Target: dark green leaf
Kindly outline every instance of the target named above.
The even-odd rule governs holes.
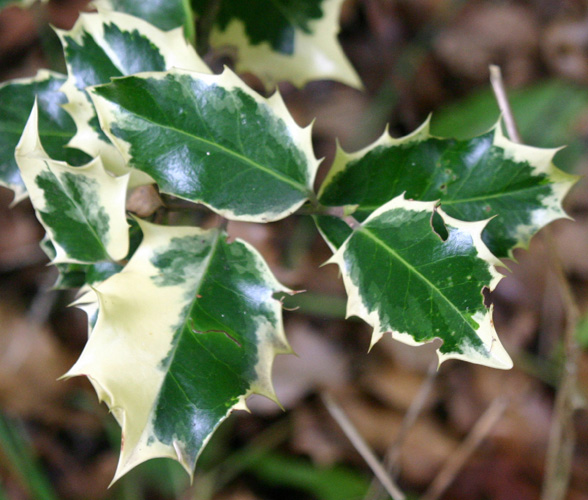
[[[207,0],[192,0],[193,8],[200,15],[206,15],[211,8],[218,7],[212,30],[210,41],[213,48],[219,49],[228,48],[233,52],[237,49],[236,69],[240,72],[251,72],[259,76],[267,85],[272,86],[279,81],[288,80],[300,87],[312,80],[323,79],[334,79],[356,87],[361,87],[361,82],[343,53],[337,39],[339,28],[339,17],[342,0],[249,0],[245,2],[240,0],[223,0],[214,5]]]
[[[278,93],[268,100],[259,96],[227,69],[222,75],[211,75],[175,70],[165,73],[155,73],[118,79],[107,85],[95,87],[91,93],[103,128],[131,167],[145,172],[157,182],[162,192],[207,205],[228,218],[263,222],[285,217],[302,205],[312,194],[312,185],[318,163],[313,154],[309,128],[302,129],[295,124]]]
[[[413,345],[429,341],[437,337],[444,341],[438,352],[440,361],[456,358],[499,368],[509,368],[512,363],[498,340],[491,318],[491,312],[483,303],[483,289],[492,290],[501,277],[493,267],[498,262],[481,241],[481,233],[484,223],[466,223],[449,217],[440,211],[448,236],[444,242],[431,226],[436,203],[409,201],[400,196],[376,210],[344,243],[329,262],[339,264],[349,299],[346,314],[359,316],[374,327],[372,345],[389,331],[394,338]]]
[[[110,9],[119,12],[123,12],[145,20],[162,30],[167,31],[180,27],[184,27],[186,37],[193,40],[194,36],[194,21],[192,12],[188,0],[101,0],[93,2],[99,9]]]
[[[105,400],[123,428],[124,445],[116,475],[117,479],[138,464],[154,457],[176,458],[192,475],[196,459],[215,428],[236,408],[245,408],[245,398],[253,392],[275,398],[271,382],[271,368],[275,354],[290,351],[283,332],[280,302],[273,298],[274,293],[286,291],[275,279],[260,255],[243,241],[227,242],[227,235],[217,230],[203,230],[198,228],[159,226],[140,222],[145,238],[124,270],[97,286],[96,292],[100,306],[97,323],[80,358],[68,375],[86,375],[92,379],[101,399]]]
[[[216,23],[221,31],[225,31],[230,23],[237,21],[243,24],[246,33],[251,45],[258,45],[264,42],[269,44],[275,51],[290,55],[294,54],[294,47],[296,32],[299,31],[308,34],[312,34],[311,22],[321,19],[324,15],[322,8],[323,0],[278,0],[271,2],[260,0],[252,0],[245,2],[238,0],[222,0],[216,19]]]
[[[582,121],[588,106],[588,88],[565,80],[549,79],[522,88],[509,90],[509,100],[521,135],[526,142],[541,147],[550,148],[566,144],[565,148],[557,153],[555,157],[556,163],[567,172],[573,172],[579,160],[588,153],[588,148],[582,137]],[[432,119],[431,128],[434,134],[444,137],[448,136],[464,139],[483,133],[495,124],[499,111],[492,89],[486,88],[437,111]]]
[[[82,167],[72,167],[63,162],[51,160],[41,145],[37,130],[38,121],[37,106],[35,105],[16,150],[16,160],[37,216],[47,232],[56,252],[55,263],[93,263],[107,259],[120,260],[127,254],[129,243],[125,207],[128,176],[116,178],[106,172],[99,157]]]
[[[481,136],[468,140],[441,139],[429,136],[428,123],[412,135],[396,141],[385,135],[369,147],[357,153],[349,154],[339,151],[332,170],[319,195],[321,203],[328,206],[357,205],[356,218],[363,220],[374,210],[396,196],[405,193],[406,198],[427,201],[439,200],[446,213],[461,220],[469,221],[484,220],[495,216],[484,230],[484,240],[494,254],[500,257],[510,257],[514,248],[528,245],[529,240],[539,229],[555,219],[565,217],[561,204],[563,197],[577,179],[555,168],[551,160],[557,150],[545,150],[514,144],[503,137],[500,126]]]
[[[26,196],[26,190],[14,157],[15,150],[36,98],[38,103],[39,115],[39,135],[44,148],[55,159],[68,161],[72,164],[78,165],[91,159],[80,151],[65,147],[76,132],[75,123],[61,107],[67,100],[65,95],[59,91],[66,79],[63,75],[41,70],[35,77],[10,81],[0,86],[0,184],[14,190],[16,202]]]
[[[325,240],[330,247],[334,251],[340,247],[351,234],[352,230],[348,224],[338,217],[327,215],[312,216],[316,225]]]
[[[67,110],[75,121],[77,132],[71,143],[93,156],[101,155],[107,168],[117,174],[127,173],[129,170],[118,153],[101,130],[92,105],[86,92],[87,87],[110,82],[111,78],[147,71],[163,71],[176,66],[196,71],[207,72],[211,71],[187,42],[180,31],[164,32],[142,19],[123,13],[104,10],[97,13],[82,14],[71,31],[58,31],[63,46],[68,72],[68,78],[63,88],[68,100]],[[147,176],[138,172],[132,172],[131,185],[145,184],[151,181]]]

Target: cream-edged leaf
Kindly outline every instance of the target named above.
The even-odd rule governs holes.
[[[246,396],[256,392],[275,399],[271,381],[271,367],[276,354],[290,351],[283,331],[280,302],[273,298],[274,293],[287,291],[273,276],[260,255],[249,245],[239,240],[229,243],[225,232],[188,227],[159,226],[139,221],[144,234],[142,243],[124,269],[95,288],[99,304],[98,319],[81,356],[66,376],[87,375],[92,382],[100,398],[106,402],[122,427],[123,443],[115,480],[140,463],[155,457],[176,458],[192,476],[197,457],[215,429],[235,409],[244,409]]]
[[[211,34],[210,44],[213,48],[236,50],[236,68],[238,72],[253,72],[269,87],[273,87],[277,82],[287,80],[300,87],[313,80],[326,79],[336,80],[357,88],[362,86],[360,79],[343,52],[337,38],[339,30],[339,16],[343,0],[276,0],[269,2],[265,0],[221,0]],[[206,0],[194,0],[193,4],[196,12],[202,14],[210,5]]]
[[[111,84],[94,87],[90,92],[103,129],[131,167],[143,171],[155,180],[162,192],[206,205],[229,219],[265,222],[283,218],[295,211],[312,195],[312,187],[318,164],[312,149],[310,127],[300,128],[291,117],[278,92],[267,100],[252,90],[228,68],[220,75],[210,75],[180,70],[158,73],[147,73],[114,80]]]
[[[26,197],[26,190],[14,157],[14,152],[25,126],[36,98],[38,103],[39,119],[39,136],[44,147],[53,158],[76,164],[87,162],[90,158],[80,151],[65,147],[76,131],[75,124],[68,114],[61,107],[66,101],[65,95],[59,91],[65,80],[65,76],[45,70],[40,70],[35,77],[12,80],[0,85],[0,184],[15,191],[15,203]]]
[[[348,297],[347,316],[355,315],[363,319],[373,327],[372,346],[388,331],[396,339],[411,345],[418,345],[436,338],[443,339],[443,344],[438,351],[440,362],[453,358],[498,368],[510,368],[513,364],[497,337],[492,320],[492,309],[485,308],[483,294],[484,289],[492,290],[502,277],[493,267],[499,262],[482,242],[481,234],[486,222],[462,222],[448,216],[441,210],[437,210],[446,228],[447,237],[444,241],[432,228],[432,216],[436,212],[435,202],[408,201],[401,195],[373,212],[343,244],[329,261],[340,267]]]
[[[531,237],[540,229],[554,219],[566,217],[561,202],[577,178],[558,169],[552,161],[557,149],[542,149],[516,144],[505,138],[499,124],[487,133],[468,140],[441,139],[430,135],[428,121],[410,136],[395,140],[386,133],[373,144],[362,150],[351,154],[338,149],[333,166],[319,193],[319,202],[328,206],[353,205],[357,206],[354,216],[362,221],[378,207],[402,193],[406,193],[406,198],[424,201],[439,200],[446,214],[465,221],[476,221],[494,217],[484,229],[483,240],[497,257],[511,257],[514,248],[527,246]]]
[[[90,264],[82,263],[72,263],[66,262],[54,264],[58,272],[58,277],[52,289],[75,289],[83,287],[87,285],[95,285],[101,282],[120,271],[124,267],[120,264],[109,260],[105,260]],[[55,247],[49,236],[46,234],[40,245],[43,250],[52,262],[56,258],[57,254]]]
[[[334,253],[345,241],[352,234],[352,229],[345,221],[338,217],[330,215],[316,215],[312,217],[316,226],[324,240]]]
[[[16,150],[16,160],[38,219],[44,227],[55,251],[54,263],[93,263],[107,259],[118,260],[126,256],[129,246],[128,225],[126,221],[125,208],[128,175],[116,178],[105,171],[99,157],[82,167],[73,167],[64,162],[52,160],[42,147],[38,133],[38,116],[36,103]]]
[[[69,101],[65,108],[75,121],[77,132],[70,145],[78,148],[93,156],[101,155],[107,169],[117,174],[129,171],[119,154],[100,129],[92,104],[86,92],[87,87],[110,82],[111,78],[147,71],[162,71],[177,67],[195,71],[209,73],[209,69],[185,39],[180,28],[165,32],[139,18],[124,13],[102,10],[97,13],[82,13],[71,31],[57,31],[63,46],[69,76],[62,89]],[[152,182],[143,172],[133,172],[130,184],[135,185]]]
[[[145,20],[151,24],[162,30],[167,31],[183,26],[187,39],[193,40],[195,36],[194,29],[194,17],[188,1],[184,0],[94,0],[92,4],[100,10],[111,10],[126,13]]]

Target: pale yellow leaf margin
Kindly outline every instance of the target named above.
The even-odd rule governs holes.
[[[169,75],[185,75],[192,79],[197,79],[211,86],[217,85],[229,91],[237,89],[251,97],[261,106],[268,107],[272,114],[281,120],[288,130],[288,134],[297,148],[302,153],[306,163],[306,173],[308,193],[312,192],[315,177],[321,161],[316,159],[312,143],[312,123],[305,127],[300,127],[295,121],[287,108],[281,95],[278,90],[269,98],[263,97],[252,89],[227,67],[220,75],[212,75],[177,69],[164,72],[152,72],[140,73],[133,76],[148,79],[163,80]],[[100,122],[101,128],[117,148],[126,164],[132,166],[133,158],[130,152],[131,145],[112,133],[111,126],[119,120],[117,106],[94,92],[91,87],[89,91]],[[213,210],[230,220],[242,220],[252,222],[266,222],[278,220],[292,214],[308,200],[303,199],[282,212],[265,212],[256,216],[237,214],[227,209],[219,210],[202,202]]]
[[[64,174],[71,174],[75,176],[82,176],[95,182],[101,188],[96,194],[100,200],[100,208],[104,209],[109,218],[109,227],[108,234],[100,235],[107,253],[114,260],[121,260],[126,256],[129,247],[128,226],[125,209],[126,195],[128,184],[128,174],[120,177],[111,176],[104,168],[100,156],[81,167],[73,167],[64,162],[51,159],[42,146],[38,131],[38,108],[36,100],[19,142],[16,148],[15,157],[28,193],[36,212],[53,211],[52,207],[47,207],[44,191],[37,186],[37,178],[44,171],[50,172],[58,179]],[[55,248],[56,256],[51,263],[84,263],[67,254],[67,253],[55,238],[53,229],[38,216],[39,220],[44,227]],[[80,213],[84,213],[85,209],[81,209]],[[99,207],[85,207],[90,209]]]
[[[404,195],[400,195],[382,206],[373,212],[356,231],[383,213],[399,208],[409,211],[439,213],[447,226],[454,227],[467,232],[471,237],[479,257],[488,263],[488,269],[492,277],[488,287],[490,291],[494,289],[503,276],[495,270],[495,266],[501,265],[500,260],[493,255],[482,241],[481,233],[488,221],[468,222],[460,221],[449,216],[437,207],[437,202],[421,202],[404,199]],[[352,234],[326,263],[337,264],[340,268],[344,284],[348,297],[346,317],[357,316],[373,327],[371,346],[375,345],[386,333],[390,333],[393,338],[406,344],[416,346],[425,343],[416,341],[409,332],[402,332],[389,329],[388,325],[383,325],[377,309],[370,309],[363,300],[359,288],[353,282],[347,268],[344,255]],[[502,369],[511,369],[512,361],[498,338],[492,319],[492,306],[484,313],[480,313],[472,318],[480,325],[476,331],[490,355],[486,358],[478,352],[472,349],[463,353],[451,353],[445,354],[437,350],[439,364],[449,359],[461,359],[469,362]]]
[[[211,71],[198,55],[195,50],[186,40],[181,27],[167,32],[159,29],[144,20],[128,14],[99,8],[98,13],[82,13],[72,29],[68,31],[55,29],[65,50],[67,46],[66,37],[70,38],[80,45],[84,43],[83,38],[87,33],[93,38],[109,57],[113,63],[124,74],[123,68],[116,53],[104,38],[104,25],[114,24],[124,31],[136,32],[148,39],[161,52],[167,69],[180,68],[209,74]],[[101,140],[98,134],[89,124],[95,115],[91,102],[84,92],[77,87],[75,73],[68,63],[68,77],[61,89],[69,101],[63,107],[72,117],[78,129],[68,146],[79,149],[94,157],[100,155],[106,168],[117,175],[121,175],[130,171],[118,152],[112,145]],[[145,172],[132,170],[130,187],[154,182]]]
[[[199,235],[210,235],[211,231],[193,227],[160,226],[138,220],[144,236],[141,244],[129,262],[121,272],[100,283],[94,291],[99,304],[99,309],[97,322],[79,359],[64,377],[84,375],[88,377],[97,392],[99,399],[107,404],[122,428],[123,439],[119,461],[113,482],[141,463],[153,458],[166,457],[179,461],[191,477],[194,473],[192,460],[184,455],[182,442],[175,441],[169,445],[157,440],[152,423],[156,404],[166,373],[159,365],[170,351],[179,320],[186,305],[191,300],[186,294],[186,286],[157,287],[152,279],[161,272],[151,262],[155,253],[167,248],[171,239]],[[292,352],[285,336],[281,315],[281,302],[272,298],[278,324],[275,328],[261,325],[258,331],[258,360],[255,370],[258,378],[223,419],[236,409],[246,409],[246,398],[253,393],[263,395],[277,402],[271,379],[272,364],[276,355]],[[238,240],[257,256],[258,264],[266,270],[266,278],[276,291],[290,292],[276,280],[258,252],[245,242]],[[218,237],[227,237],[219,232]]]
[[[320,19],[309,22],[310,35],[296,28],[294,43],[294,54],[288,55],[276,52],[268,42],[252,45],[245,31],[245,27],[242,21],[235,19],[222,31],[215,26],[211,34],[211,46],[218,49],[231,48],[237,50],[236,69],[239,73],[250,72],[258,76],[270,89],[281,81],[288,81],[301,88],[309,81],[327,79],[338,81],[359,89],[363,88],[361,80],[345,55],[337,39],[339,28],[339,17],[343,0],[323,0],[322,5],[324,16]]]
[[[0,83],[0,88],[7,86],[18,85],[25,85],[37,82],[43,82],[52,78],[53,77],[64,77],[60,74],[46,69],[40,69],[35,76],[15,79]],[[15,206],[21,201],[27,198],[28,194],[26,190],[22,185],[9,183],[0,179],[0,186],[6,187],[14,192],[14,198],[10,206]],[[36,0],[33,0],[32,4]]]

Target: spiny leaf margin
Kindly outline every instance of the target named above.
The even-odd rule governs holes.
[[[100,155],[108,169],[118,175],[130,172],[120,155],[99,129],[95,111],[86,91],[87,87],[107,83],[113,78],[146,71],[161,71],[177,67],[210,74],[210,70],[198,55],[193,47],[187,43],[180,28],[165,32],[144,20],[126,13],[100,9],[97,13],[82,13],[70,31],[55,29],[62,43],[68,72],[68,77],[62,88],[69,102],[63,107],[75,121],[77,132],[70,142],[70,146],[79,148],[94,157]],[[132,172],[131,187],[152,182],[143,172]]]
[[[183,27],[187,39],[194,41],[195,36],[194,25],[194,16],[187,0],[144,0],[139,2],[135,0],[93,0],[92,4],[99,10],[109,10],[126,13],[145,20],[160,29],[165,31],[169,31],[175,28]]]
[[[354,153],[347,153],[338,147],[334,163],[319,191],[319,201],[328,206],[347,205],[356,206],[355,217],[362,221],[377,207],[404,192],[408,198],[423,201],[439,200],[446,213],[461,220],[473,221],[494,217],[484,231],[484,241],[496,256],[512,258],[514,249],[527,247],[532,236],[551,221],[567,216],[562,207],[562,200],[578,178],[559,170],[552,161],[557,149],[543,149],[514,143],[505,137],[499,122],[487,134],[463,141],[433,137],[430,133],[428,120],[413,133],[398,139],[393,138],[386,132],[372,144]],[[459,197],[463,188],[476,191],[469,196]]]
[[[64,160],[68,157],[68,151],[64,148],[76,131],[74,123],[60,105],[67,102],[65,95],[59,91],[65,80],[64,75],[46,70],[39,70],[35,76],[11,80],[0,85],[0,115],[2,119],[0,123],[0,184],[10,189],[15,193],[14,205],[28,196],[14,157],[14,152],[27,121],[36,98],[39,106],[40,135],[45,147],[54,158]]]
[[[258,252],[240,239],[228,244],[225,232],[191,227],[160,226],[138,220],[144,234],[143,241],[125,268],[93,289],[99,304],[98,318],[83,353],[65,377],[84,375],[90,379],[100,399],[106,402],[122,428],[124,441],[114,481],[139,464],[152,458],[166,457],[178,460],[191,476],[198,456],[217,426],[235,409],[246,409],[245,399],[253,392],[277,400],[271,382],[271,368],[276,354],[291,352],[283,330],[280,302],[272,297],[274,293],[290,291],[279,284]],[[168,393],[180,377],[183,390],[200,398],[201,402],[194,400],[174,404]],[[239,381],[222,382],[229,375]],[[214,410],[219,401],[223,404],[220,411]],[[190,412],[194,420],[185,418]]]
[[[209,75],[176,69],[166,72],[143,73],[115,80],[110,84],[93,87],[90,91],[102,128],[130,166],[145,172],[157,182],[162,192],[205,205],[228,219],[256,222],[270,222],[289,216],[313,195],[313,184],[319,162],[314,155],[311,138],[311,126],[300,128],[290,114],[278,91],[267,99],[254,91],[226,67],[221,75]]]
[[[284,15],[277,2],[251,1],[238,13],[232,1],[221,1],[219,12],[211,34],[210,42],[213,48],[220,49],[229,47],[237,50],[236,67],[237,72],[250,72],[258,76],[268,88],[273,88],[279,81],[288,81],[301,88],[310,81],[324,79],[336,80],[356,88],[362,89],[362,84],[357,74],[343,52],[337,38],[339,30],[339,16],[343,0],[314,0],[317,9],[322,10],[322,15],[317,18],[308,17],[304,23],[305,27],[293,23],[285,27],[282,31],[292,31],[292,50],[280,49],[281,42],[277,39],[271,41],[259,39],[252,35],[252,30],[258,33],[257,37],[263,37],[263,32],[268,33],[267,26],[272,24],[271,16],[281,19]]]
[[[402,194],[376,210],[360,225],[326,263],[336,263],[341,271],[348,298],[347,317],[354,315],[360,317],[374,328],[371,342],[372,346],[388,331],[394,338],[410,345],[419,345],[438,337],[445,341],[438,351],[439,363],[453,358],[502,369],[512,367],[512,362],[498,339],[492,320],[492,309],[484,306],[482,292],[484,287],[492,291],[502,277],[494,268],[501,263],[482,242],[481,233],[487,221],[463,222],[448,216],[432,202],[407,201]],[[444,241],[432,230],[431,221],[435,211],[441,216],[449,233],[449,239]],[[391,257],[387,269],[383,258],[375,255],[382,250]],[[429,295],[421,294],[423,287]]]
[[[128,175],[116,178],[106,172],[99,156],[83,167],[72,167],[64,162],[52,160],[45,151],[41,143],[38,132],[38,107],[36,101],[16,149],[15,156],[37,217],[45,229],[56,253],[53,263],[93,263],[107,259],[118,260],[124,258],[128,251],[129,241],[125,210]]]

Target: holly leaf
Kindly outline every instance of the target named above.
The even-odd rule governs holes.
[[[123,269],[123,265],[110,261],[101,261],[93,264],[67,263],[58,263],[54,265],[58,271],[58,276],[56,281],[52,288],[56,290],[81,288],[86,285],[93,285],[101,282]],[[47,234],[40,243],[41,248],[52,262],[57,255],[56,248]]]
[[[323,238],[334,253],[345,241],[352,233],[352,230],[350,226],[340,218],[332,215],[313,215],[313,218],[316,225]]]
[[[194,17],[192,11],[188,2],[183,0],[143,0],[139,2],[135,0],[94,0],[93,5],[102,11],[109,10],[126,13],[145,20],[151,24],[162,30],[167,31],[180,27],[184,27],[184,33],[189,40],[194,40],[195,36],[194,23]]]
[[[176,458],[192,476],[197,457],[215,429],[233,410],[246,408],[245,399],[254,392],[276,399],[271,382],[271,368],[275,354],[290,352],[283,330],[280,302],[272,297],[274,293],[287,291],[274,277],[261,256],[249,245],[239,240],[229,243],[225,232],[189,227],[159,226],[139,221],[144,234],[142,243],[124,269],[101,284],[95,290],[99,303],[98,319],[81,356],[66,376],[85,375],[91,380],[100,398],[106,402],[122,427],[124,444],[115,476],[115,480],[140,463],[155,457]]]
[[[14,157],[14,152],[23,131],[36,97],[39,111],[39,136],[44,147],[53,158],[79,164],[91,159],[80,151],[65,147],[76,131],[74,122],[60,106],[66,102],[66,96],[59,91],[65,80],[63,75],[44,70],[40,70],[35,77],[18,79],[0,85],[0,184],[14,191],[16,203],[26,197],[26,190]]]
[[[339,264],[348,296],[347,316],[355,315],[363,319],[373,327],[372,346],[388,331],[396,339],[411,345],[421,344],[436,338],[443,339],[443,344],[438,351],[440,362],[453,358],[498,368],[510,368],[513,364],[497,337],[492,320],[492,310],[485,307],[482,294],[485,289],[493,290],[502,276],[493,268],[499,262],[482,242],[481,234],[486,222],[463,222],[448,216],[432,202],[409,201],[399,196],[376,210],[355,230],[328,262]],[[432,217],[436,211],[441,217],[447,232],[445,241],[432,228]]]
[[[497,257],[512,257],[513,250],[518,247],[526,247],[534,234],[551,221],[566,216],[561,205],[563,198],[578,178],[560,171],[551,161],[558,149],[542,149],[513,143],[506,138],[498,124],[486,134],[467,140],[443,139],[430,136],[428,120],[423,126],[412,134],[400,139],[393,139],[386,133],[374,143],[361,151],[349,154],[339,148],[332,168],[319,193],[319,201],[326,206],[358,205],[354,216],[362,221],[378,207],[402,193],[406,193],[407,198],[424,201],[439,200],[444,211],[453,217],[467,221],[476,221],[494,217],[484,229],[483,240]]]
[[[213,48],[219,49],[228,48],[237,51],[236,68],[238,72],[251,72],[260,77],[267,86],[272,87],[279,81],[287,80],[300,87],[313,80],[324,79],[336,80],[357,88],[362,88],[360,80],[338,43],[339,17],[343,0],[276,0],[270,2],[266,0],[252,0],[245,2],[238,0],[221,0],[211,33],[210,43]],[[205,15],[209,6],[208,0],[194,0],[193,7],[198,14]]]
[[[127,14],[105,10],[97,13],[81,14],[71,31],[56,30],[62,42],[69,76],[62,89],[69,102],[64,108],[72,115],[78,131],[69,144],[75,146],[93,156],[101,155],[106,167],[115,174],[120,175],[129,171],[119,154],[100,129],[95,112],[86,92],[87,87],[108,82],[113,78],[145,71],[162,71],[175,67],[210,73],[209,69],[185,39],[180,28],[167,32],[161,30],[141,19]],[[131,186],[153,182],[148,176],[139,172],[132,172]]]
[[[206,205],[229,219],[265,222],[280,219],[292,213],[312,195],[312,186],[318,163],[312,149],[310,127],[302,129],[293,120],[278,93],[267,99],[254,92],[229,70],[225,69],[221,75],[209,75],[178,70],[162,73],[148,73],[115,80],[110,84],[92,88],[90,92],[103,129],[131,167],[143,171],[157,182],[162,192]]]
[[[128,251],[129,241],[125,210],[126,195],[128,176],[116,178],[106,172],[99,157],[82,167],[73,167],[65,163],[51,159],[42,147],[38,133],[38,112],[35,104],[20,141],[16,149],[16,160],[38,219],[44,227],[54,247],[56,255],[52,263],[93,263],[104,260],[118,260],[124,258]]]

